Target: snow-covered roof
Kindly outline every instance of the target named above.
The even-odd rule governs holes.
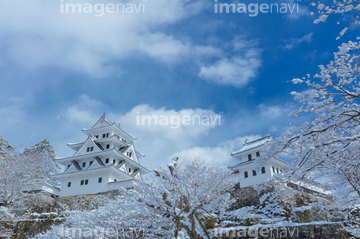
[[[255,162],[253,159],[252,161],[248,161],[242,162],[232,166],[228,166],[228,168],[231,168],[229,169],[233,168],[246,165],[250,164],[254,164]]]
[[[85,154],[79,155],[57,159],[56,158],[57,162],[63,165],[66,165],[75,160],[77,161],[86,159],[91,158],[102,157],[106,158],[107,156],[116,157],[126,161],[127,163],[128,164],[135,168],[139,168],[143,170],[143,173],[147,173],[152,171],[148,169],[143,166],[139,163],[124,155],[114,148],[110,148],[112,149],[108,149],[101,151],[96,152],[92,152]]]
[[[313,184],[305,183],[306,182],[295,181],[291,181],[288,183],[291,183],[297,186],[299,186],[306,189],[312,190],[312,191],[320,193],[326,195],[330,195],[332,194],[331,191],[326,190],[320,187]]]
[[[236,168],[242,166],[250,164],[254,164],[256,161],[254,160],[250,160],[252,161],[247,161],[241,162],[237,164],[228,166],[228,168],[233,169],[231,168]],[[284,167],[288,167],[287,164],[287,162],[275,157],[273,157],[269,159],[272,162],[277,164],[277,165],[279,164]]]
[[[83,132],[88,135],[94,135],[108,131],[113,131],[123,138],[124,138],[128,141],[132,141],[136,140],[136,137],[132,136],[126,132],[115,123],[110,124],[105,126],[100,126],[95,128],[87,129],[82,129],[82,133]]]
[[[241,149],[237,151],[231,153],[231,156],[233,156],[249,150],[259,147],[264,145],[272,139],[272,138],[268,133],[266,136],[252,141],[248,141],[246,140]]]
[[[99,173],[99,172],[110,171],[113,173],[119,174],[128,178],[131,179],[131,176],[125,172],[124,172],[121,170],[120,170],[112,164],[98,168],[93,168],[85,170],[81,170],[72,172],[64,173],[60,173],[51,175],[52,178],[57,179],[62,178],[66,178],[75,175],[85,175],[83,174],[95,175]],[[142,171],[143,173],[145,172],[143,171]]]
[[[107,125],[111,125],[113,122],[112,122],[106,118],[105,113],[101,116],[101,117],[91,129],[97,128],[103,126]]]

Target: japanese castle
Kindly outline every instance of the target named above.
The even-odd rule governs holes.
[[[275,174],[282,172],[282,169],[287,167],[287,163],[280,159],[274,157],[268,160],[258,169],[255,160],[258,156],[259,158],[266,148],[267,144],[272,138],[269,134],[264,137],[251,141],[246,140],[241,149],[235,152],[230,155],[242,161],[235,165],[228,167],[233,171],[237,181],[236,188],[242,188],[256,185],[264,183],[268,179],[272,177]]]
[[[59,196],[64,196],[99,193],[118,189],[121,187],[128,188],[132,187],[135,180],[142,180],[142,175],[151,172],[139,163],[139,159],[146,156],[135,150],[134,144],[135,138],[124,131],[119,125],[108,120],[104,114],[91,129],[84,129],[81,131],[87,135],[85,142],[66,144],[76,152],[72,157],[56,158],[56,162],[64,166],[65,168],[64,172],[57,174],[51,176],[59,180],[62,184]]]

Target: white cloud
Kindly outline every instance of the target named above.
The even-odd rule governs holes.
[[[300,4],[300,1],[290,0],[289,1],[289,5],[290,3],[291,8],[295,5],[294,11],[292,12],[290,12],[286,15],[287,19],[288,19],[292,21],[297,20],[304,16],[310,16],[310,12],[307,7]]]
[[[191,45],[183,43],[179,40],[174,39],[172,36],[168,36],[164,34],[158,33],[150,35],[143,40],[142,41],[139,46],[139,49],[149,55],[149,56],[164,62],[169,63],[180,61],[182,57],[186,56],[190,53]]]
[[[261,104],[257,106],[260,112],[261,117],[268,119],[275,119],[280,117],[286,115],[287,109],[282,106],[274,105],[269,105]]]
[[[174,0],[129,1],[137,4],[142,3],[146,6],[145,13],[133,14],[112,14],[106,13],[101,17],[96,17],[92,14],[60,14],[60,1],[49,1],[35,0],[31,1],[14,0],[0,2],[0,7],[3,13],[0,17],[0,44],[6,49],[0,57],[0,62],[6,62],[11,63],[30,71],[46,67],[56,67],[67,70],[89,74],[93,77],[104,77],[116,72],[123,72],[121,62],[134,55],[143,55],[166,64],[172,64],[192,60],[199,62],[201,67],[199,76],[209,81],[216,83],[241,87],[257,76],[258,69],[261,65],[260,52],[251,42],[238,38],[233,47],[240,55],[233,57],[224,56],[224,50],[211,45],[196,45],[187,36],[177,37],[166,33],[166,27],[204,10],[210,3],[205,0],[196,0],[192,1]],[[215,63],[208,65],[204,64],[205,58],[211,55],[218,59]],[[111,63],[117,62],[116,66]]]
[[[221,50],[221,49],[208,45],[206,46],[196,46],[193,50],[193,52],[195,55],[208,57],[209,56],[221,56],[223,54]]]
[[[167,160],[169,155],[197,145],[201,139],[206,138],[206,135],[221,124],[223,119],[212,110],[196,108],[194,109],[182,109],[178,110],[162,108],[155,108],[144,104],[136,106],[127,112],[123,113],[115,112],[107,112],[106,116],[109,120],[119,123],[124,130],[138,139],[135,143],[136,148],[141,152],[148,156],[141,161],[149,168],[157,167],[164,164]],[[106,110],[108,107],[101,102],[93,99],[86,95],[81,95],[76,102],[67,106],[58,117],[58,122],[63,122],[62,129],[58,128],[66,142],[57,138],[56,142],[59,144],[57,156],[68,156],[73,151],[66,149],[66,143],[83,141],[86,137],[81,133],[81,129],[93,126],[102,114],[102,110]],[[142,125],[141,120],[137,122],[137,117],[145,116],[166,117],[170,120],[168,125]],[[195,119],[193,124],[186,125],[181,124],[177,128],[178,119],[184,119],[184,117]],[[207,117],[211,117],[210,121],[201,121],[199,125],[198,116],[203,120]],[[210,123],[212,119],[215,124]]]
[[[290,49],[288,50],[292,49],[298,45],[304,42],[308,43],[312,42],[312,39],[313,33],[308,33],[310,34],[307,34],[300,38],[295,39],[291,39],[290,42],[291,43],[286,44],[285,49]]]
[[[3,126],[8,126],[12,124],[17,124],[24,121],[26,118],[26,113],[19,107],[15,105],[11,106],[9,106],[1,108],[0,109],[0,116],[1,114],[0,121],[0,125]]]
[[[249,135],[251,136],[239,137],[235,139],[223,142],[214,147],[198,147],[198,146],[186,149],[176,153],[174,153],[168,157],[168,161],[175,157],[178,157],[183,160],[189,160],[197,158],[204,160],[211,165],[217,166],[221,165],[222,166],[228,166],[229,163],[233,158],[229,155],[233,152],[240,149],[243,145],[246,139],[253,140],[260,137],[259,135]]]
[[[79,123],[79,124],[88,125],[95,122],[92,121],[97,117],[92,112],[85,110],[80,109],[77,105],[73,105],[68,108],[65,113],[65,116],[67,120]]]
[[[250,132],[244,126],[251,129],[264,128],[263,135],[267,131],[273,132],[284,131],[276,127],[287,127],[282,123],[277,123],[288,117],[287,114],[290,109],[280,105],[262,104],[258,105],[254,112],[243,112],[237,117],[235,122],[227,122],[224,126],[225,120],[224,116],[219,117],[219,115],[211,109],[191,108],[175,110],[175,109],[158,108],[145,104],[138,105],[127,111],[122,113],[121,112],[107,111],[108,107],[103,103],[84,94],[79,97],[76,102],[69,105],[63,110],[58,119],[59,125],[58,129],[62,139],[59,138],[56,142],[60,151],[57,156],[68,156],[73,151],[65,149],[66,143],[83,141],[87,138],[81,131],[82,128],[87,128],[92,127],[105,111],[108,119],[114,122],[119,123],[124,130],[138,139],[135,142],[136,149],[147,155],[141,162],[147,167],[152,168],[167,164],[175,156],[182,158],[184,160],[196,158],[200,158],[207,161],[209,164],[226,166],[235,162],[229,154],[241,148],[246,138],[250,140],[261,137],[259,135],[252,135],[251,133],[243,133],[248,136],[240,137],[230,140],[225,140],[216,136],[224,134],[224,131],[237,129],[239,133],[244,132]],[[205,116],[211,117],[213,121],[216,119],[215,124],[202,124],[196,119],[193,124],[185,125],[178,120],[185,117],[194,118],[195,115],[201,118]],[[142,125],[141,116],[150,116],[154,117],[149,126],[147,119]],[[168,124],[160,124],[161,117],[165,117],[169,119]],[[219,134],[215,129],[219,129],[223,131]],[[177,120],[171,122],[172,117]],[[209,137],[214,138],[215,140],[209,139]]]
[[[145,12],[137,14],[112,14],[106,13],[101,17],[97,17],[92,14],[60,14],[60,1],[50,1],[34,0],[30,1],[14,0],[11,1],[0,1],[0,7],[3,13],[0,17],[0,43],[5,50],[0,57],[0,62],[6,62],[29,71],[33,71],[46,67],[54,67],[71,71],[89,74],[93,77],[107,77],[115,72],[118,74],[124,71],[121,62],[135,55],[145,56],[165,64],[175,64],[191,60],[199,64],[199,76],[211,82],[239,87],[243,86],[256,77],[258,69],[261,65],[260,50],[255,47],[253,42],[245,41],[243,37],[236,38],[232,46],[239,54],[233,57],[226,56],[225,50],[214,45],[199,45],[194,43],[186,36],[179,37],[168,34],[166,28],[198,13],[212,5],[206,0],[185,1],[181,0],[159,0],[143,1],[129,0],[128,2],[145,4]],[[211,64],[204,64],[212,55],[216,61]]]
[[[256,78],[259,69],[261,65],[261,50],[255,46],[258,44],[257,40],[247,41],[244,36],[237,36],[227,47],[233,51],[237,52],[237,55],[233,57],[227,57],[222,51],[216,54],[221,58],[211,65],[203,66],[200,69],[199,76],[210,82],[213,82],[218,84],[235,86],[240,88],[246,85],[250,81]]]
[[[260,53],[260,49],[256,48],[259,43],[257,39],[246,40],[245,36],[241,35],[237,35],[232,42],[232,46],[235,51],[246,53],[247,52],[256,51],[256,53]]]
[[[82,125],[83,127],[87,126],[91,126],[97,122],[93,120],[101,117],[96,114],[101,114],[100,112],[105,108],[106,108],[104,104],[102,102],[95,100],[91,98],[88,95],[84,94],[78,98],[76,103],[72,105],[71,105],[62,111],[62,112],[58,117],[58,119],[63,118],[67,120],[67,121],[71,123],[75,123],[77,125]]]
[[[258,52],[248,52],[247,56],[243,57],[239,56],[228,59],[229,58],[224,58],[218,61],[214,64],[209,66],[205,66],[201,67],[199,75],[201,77],[208,81],[213,82],[224,85],[231,85],[239,88],[245,86],[246,84],[257,76],[258,70],[261,65]]]
[[[263,135],[268,130],[277,130],[268,128],[274,126],[285,125],[282,121],[286,116],[286,108],[278,105],[259,105],[253,112],[240,112],[235,118],[227,120],[222,116],[220,126],[218,121],[213,125],[204,125],[196,123],[192,125],[182,125],[177,128],[171,128],[172,124],[166,125],[137,125],[137,116],[144,115],[175,117],[211,116],[214,121],[218,114],[211,109],[192,108],[180,109],[170,109],[155,107],[146,104],[138,105],[125,112],[112,112],[106,104],[85,94],[78,96],[76,101],[68,103],[58,115],[53,117],[48,116],[44,117],[40,116],[29,118],[23,110],[21,105],[24,101],[17,99],[12,99],[20,105],[0,108],[1,119],[0,123],[4,137],[18,146],[28,146],[41,140],[43,136],[47,137],[55,147],[57,156],[62,157],[70,156],[75,152],[65,144],[73,142],[80,142],[86,140],[86,136],[80,129],[92,127],[105,111],[111,121],[119,123],[124,130],[138,139],[134,142],[137,150],[148,155],[140,161],[147,167],[152,169],[168,163],[174,156],[178,156],[185,160],[197,157],[205,160],[211,164],[226,166],[233,163],[230,153],[241,148],[245,138],[252,139],[261,136],[252,136],[253,132],[258,132]],[[13,126],[18,128],[14,137]],[[23,134],[24,130],[28,132],[25,138]],[[235,138],[242,135],[249,135],[251,136]]]
[[[258,116],[257,119],[252,127],[255,127],[256,123],[258,125],[264,125],[267,127],[264,131],[272,132],[276,134],[281,134],[286,131],[289,126],[289,122],[295,122],[293,118],[291,120],[288,116],[288,114],[292,111],[294,106],[290,104],[282,105],[261,104],[257,106],[258,113],[257,111]]]
[[[0,61],[10,61],[30,70],[35,70],[43,67],[52,66],[88,73],[95,76],[103,76],[108,69],[103,68],[115,60],[120,60],[137,53],[144,54],[154,59],[166,62],[172,59],[179,59],[185,54],[190,54],[191,43],[184,42],[157,30],[162,27],[179,21],[203,10],[205,0],[186,1],[180,0],[173,0],[129,1],[137,4],[141,3],[145,4],[145,13],[133,14],[113,14],[107,13],[102,17],[96,17],[92,14],[60,14],[60,1],[49,1],[35,0],[31,1],[14,0],[0,2],[0,7],[3,13],[0,17],[0,43],[6,51],[0,56]]]

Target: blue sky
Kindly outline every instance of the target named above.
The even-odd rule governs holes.
[[[201,157],[215,165],[227,165],[234,162],[228,154],[239,149],[246,138],[252,139],[268,132],[275,137],[285,131],[290,122],[297,123],[286,115],[296,106],[291,100],[290,91],[302,89],[287,82],[291,79],[317,73],[317,65],[329,63],[340,42],[335,40],[343,26],[330,17],[327,24],[313,24],[316,14],[312,17],[309,12],[314,11],[309,2],[299,2],[299,11],[291,14],[260,14],[254,18],[246,14],[214,14],[214,1],[204,0],[152,0],[142,1],[98,0],[80,0],[76,3],[116,3],[145,4],[144,13],[106,14],[100,17],[90,14],[60,14],[60,1],[40,0],[1,0],[0,5],[2,12],[0,19],[0,135],[13,145],[22,148],[33,145],[45,138],[49,139],[56,151],[57,156],[68,156],[73,153],[65,143],[86,140],[80,129],[91,127],[105,111],[110,120],[119,122],[124,130],[137,137],[136,148],[148,156],[141,162],[151,169],[167,163],[176,154],[184,158]],[[135,124],[136,112],[151,115],[213,115],[220,112],[224,120],[222,125],[213,127],[205,126],[183,126],[175,130],[167,126],[140,126]],[[237,4],[241,1],[218,1]],[[295,3],[281,0],[273,3]],[[351,32],[340,41],[352,36]],[[258,2],[242,1],[246,4]]]

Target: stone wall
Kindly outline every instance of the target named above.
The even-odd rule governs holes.
[[[13,231],[13,236],[11,237],[1,237],[0,235],[0,239],[11,238],[21,239],[25,239],[30,238],[42,232],[45,232],[50,229],[52,225],[59,225],[65,221],[65,219],[63,218],[57,218],[55,219],[33,219],[14,221],[0,221],[0,228],[2,228],[9,229]]]
[[[109,198],[110,199],[114,199],[118,194],[119,196],[119,190],[115,190],[111,191],[101,193],[93,194],[88,194],[84,195],[90,200],[91,203],[94,198],[95,197],[99,195],[103,195]],[[78,195],[76,196],[66,196],[57,198],[57,201],[64,205],[65,207],[67,206],[68,208],[71,204],[71,202],[76,200],[78,196]]]

